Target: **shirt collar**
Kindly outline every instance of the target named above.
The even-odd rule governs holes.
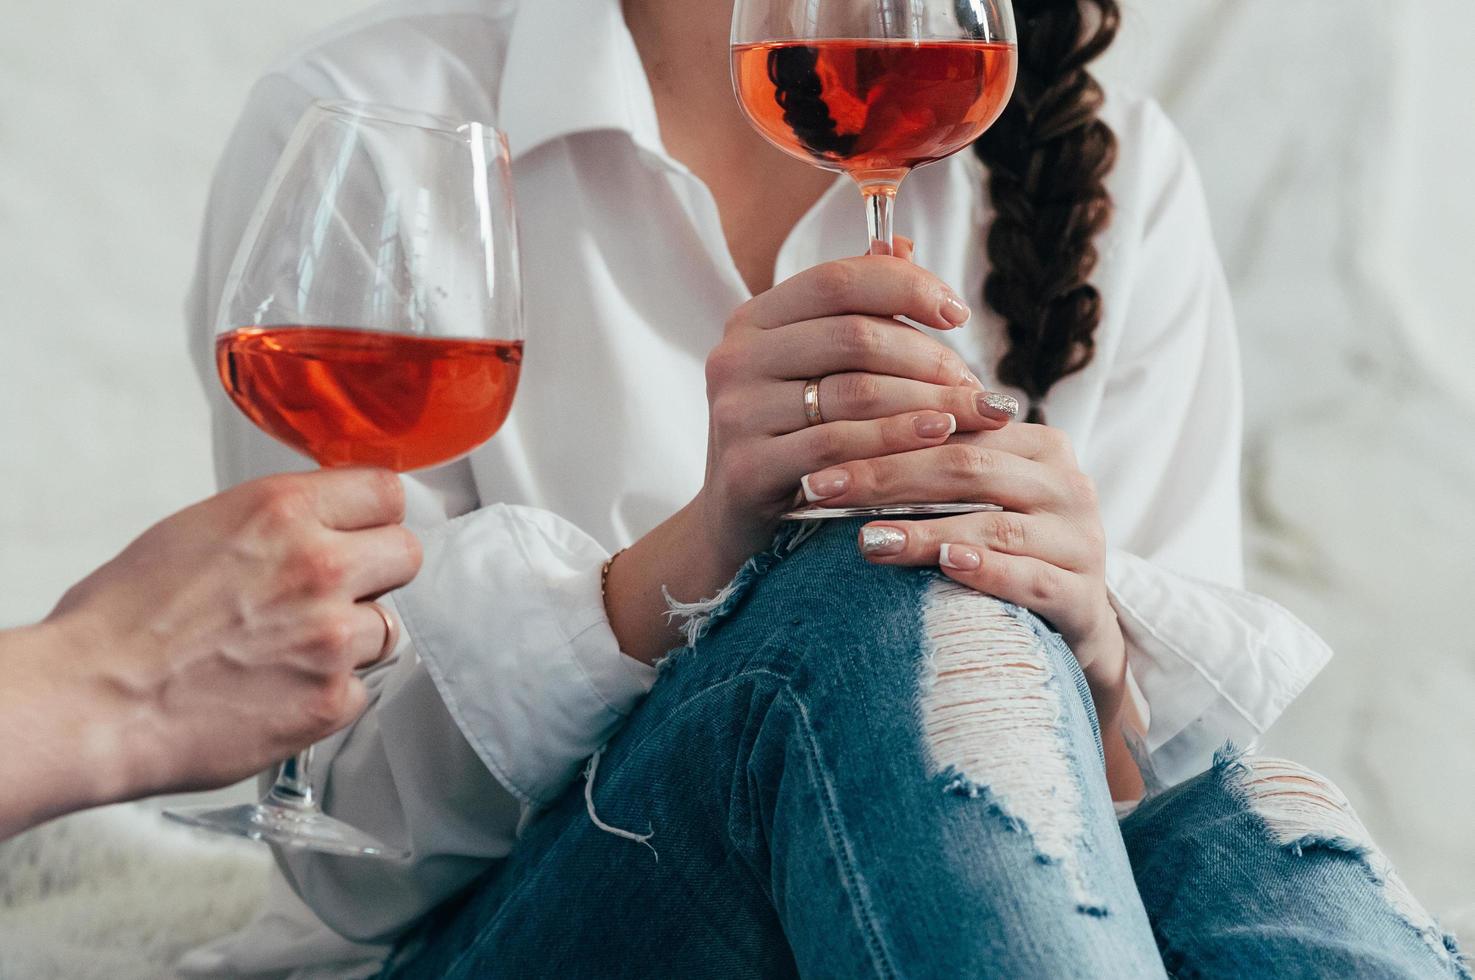
[[[506,64],[499,96],[499,124],[507,136],[514,159],[548,142],[582,132],[613,130],[627,132],[638,145],[665,156],[650,86],[633,39],[624,20],[620,0],[521,0],[512,26]]]

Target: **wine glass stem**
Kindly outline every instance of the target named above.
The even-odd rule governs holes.
[[[863,184],[861,188],[865,201],[870,243],[868,251],[871,255],[894,255],[893,209],[898,185],[894,183]]]
[[[316,804],[311,783],[311,775],[312,747],[282,762],[276,780],[268,794],[270,800],[281,805],[298,809],[314,809]]]

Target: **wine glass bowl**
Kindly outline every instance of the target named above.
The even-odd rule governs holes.
[[[521,301],[509,156],[503,136],[480,123],[463,123],[391,107],[320,101],[309,110],[290,142],[243,243],[223,294],[216,347],[218,371],[229,398],[260,428],[323,465],[377,465],[404,472],[443,463],[469,452],[495,433],[510,410],[522,359]]]
[[[445,463],[472,451],[499,430],[512,406],[523,356],[523,323],[510,160],[504,136],[487,126],[389,107],[334,101],[313,103],[295,129],[247,227],[224,287],[215,326],[217,370],[227,396],[258,428],[324,466],[373,465],[403,472]],[[197,807],[167,812],[175,820],[214,831],[340,855],[387,858],[401,856],[393,847],[322,812],[314,796],[310,748],[283,763],[273,786],[259,803],[221,808]]]
[[[969,146],[1000,117],[1012,96],[1017,70],[1016,30],[1008,0],[736,0],[732,36],[732,78],[739,105],[755,129],[783,152],[816,166],[851,175],[866,198],[871,254],[892,254],[891,209],[898,187],[911,170],[951,155]]]

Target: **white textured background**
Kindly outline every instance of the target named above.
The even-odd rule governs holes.
[[[1475,4],[1457,0],[1129,0],[1129,27],[1106,73],[1157,95],[1185,132],[1201,163],[1241,319],[1250,397],[1247,487],[1255,586],[1295,610],[1331,639],[1340,657],[1268,741],[1339,780],[1427,904],[1475,934],[1475,438],[1475,64],[1468,59]],[[63,589],[157,518],[212,491],[204,404],[185,354],[180,310],[209,173],[253,77],[297,38],[361,7],[353,0],[147,0],[130,4],[0,0],[0,544],[0,627],[41,617]]]

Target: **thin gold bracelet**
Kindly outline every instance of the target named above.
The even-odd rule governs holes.
[[[603,565],[601,571],[601,578],[600,585],[602,602],[607,606],[607,589],[609,576],[614,562],[618,558],[629,549],[623,548],[614,553]]]

